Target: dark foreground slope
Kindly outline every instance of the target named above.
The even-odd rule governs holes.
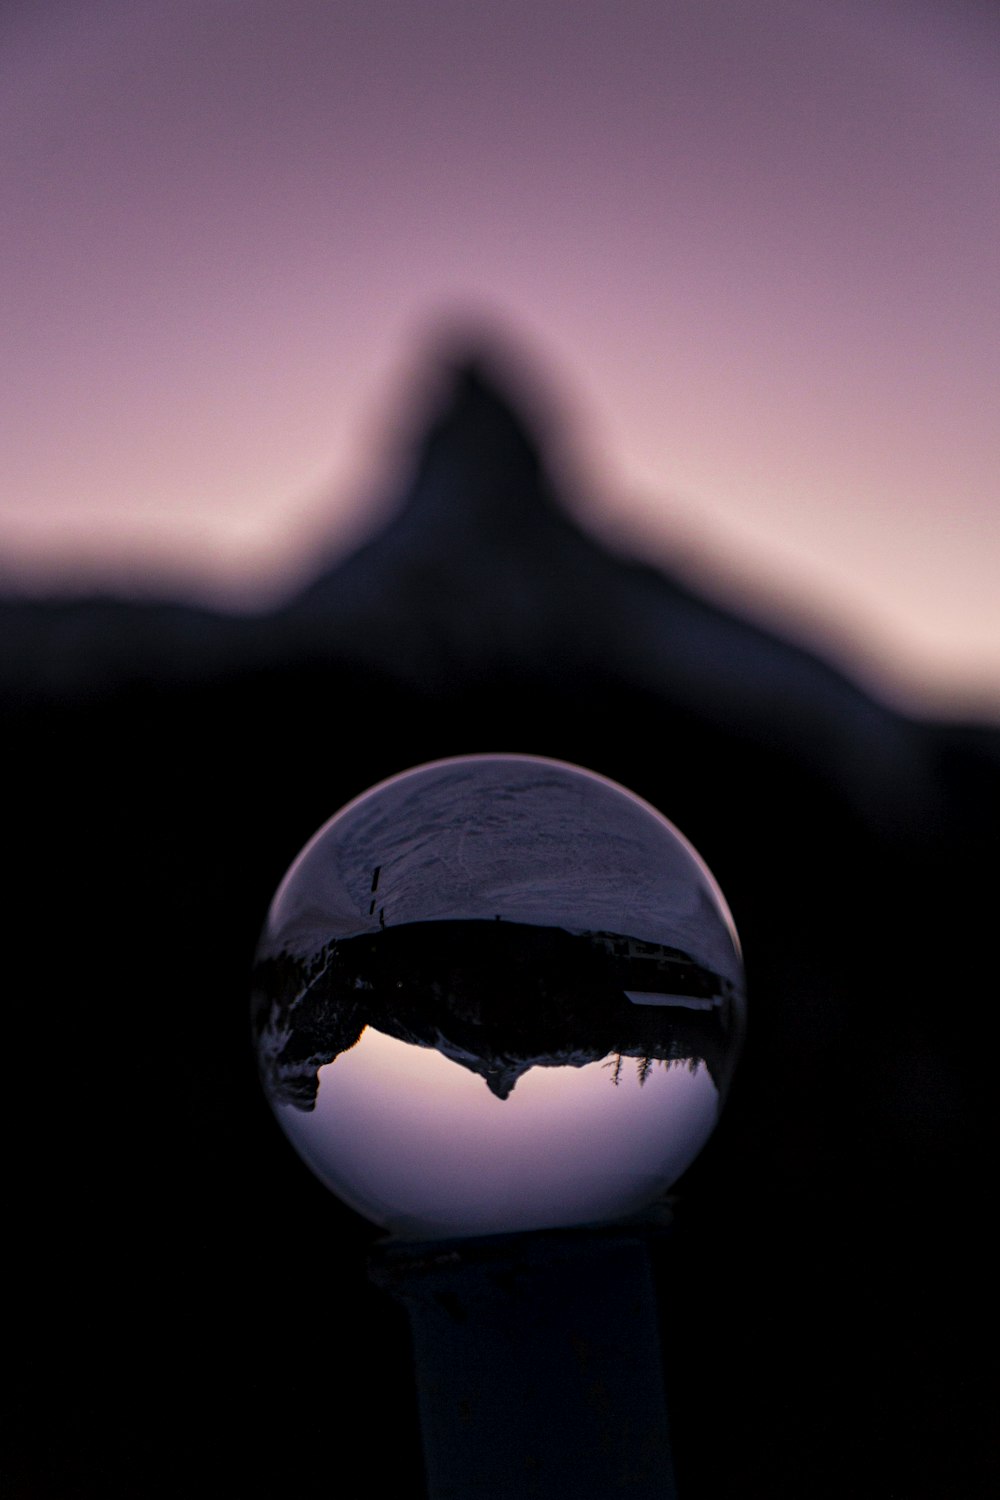
[[[5,928],[8,1303],[3,1492],[17,1497],[420,1494],[420,1468],[405,1324],[365,1277],[373,1233],[313,1182],[274,1126],[257,1081],[249,1043],[249,983],[255,941],[274,886],[306,837],[349,796],[412,763],[467,751],[520,750],[572,760],[624,782],[664,810],[704,853],[727,895],[745,944],[749,1033],[722,1126],[679,1190],[676,1233],[656,1258],[680,1491],[685,1500],[746,1496],[985,1496],[987,1409],[973,1361],[990,1258],[984,1208],[993,1173],[983,1150],[991,1065],[983,1022],[994,990],[993,859],[999,827],[995,733],[914,723],[890,712],[804,652],[720,611],[648,568],[606,555],[566,520],[519,419],[475,372],[465,372],[425,443],[406,507],[387,532],[283,611],[251,622],[111,602],[2,609],[7,863],[14,890]]]

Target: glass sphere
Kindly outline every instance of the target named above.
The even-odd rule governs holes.
[[[436,762],[400,774],[358,797],[327,822],[294,860],[271,905],[255,966],[254,1031],[263,1085],[279,1121],[299,1155],[329,1188],[368,1219],[400,1236],[418,1239],[487,1234],[611,1221],[640,1213],[666,1192],[699,1152],[714,1127],[741,1040],[744,1005],[740,944],[722,895],[700,856],[666,818],[620,785],[572,765],[529,756],[483,755]]]

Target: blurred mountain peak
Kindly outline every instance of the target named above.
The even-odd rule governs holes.
[[[510,396],[503,390],[506,384],[495,359],[485,346],[469,344],[457,349],[445,362],[445,371],[448,382],[447,399],[451,406],[481,403],[508,411],[512,410]]]
[[[460,348],[419,383],[433,392],[393,516],[374,538],[320,571],[305,589],[272,613],[240,618],[174,604],[149,605],[106,598],[25,606],[0,601],[0,694],[10,702],[105,695],[128,683],[195,683],[247,674],[352,669],[434,701],[455,701],[485,683],[533,683],[536,691],[589,701],[599,690],[631,695],[681,734],[699,731],[804,764],[885,820],[896,805],[917,803],[927,792],[926,744],[905,719],[868,695],[825,658],[702,596],[661,568],[607,549],[572,518],[573,479],[550,477],[545,399],[526,370],[481,346]],[[542,413],[539,438],[532,419]]]
[[[494,541],[498,533],[521,530],[561,511],[542,457],[544,446],[528,413],[534,404],[520,388],[518,380],[488,348],[480,345],[463,347],[443,364],[443,392],[417,440],[415,469],[399,518],[439,544],[443,528],[452,533],[459,526],[466,546],[473,536]]]

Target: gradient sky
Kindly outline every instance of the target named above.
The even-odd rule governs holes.
[[[642,1085],[639,1081],[639,1059],[623,1057],[617,1085],[613,1081],[614,1056],[583,1066],[531,1066],[503,1101],[492,1094],[484,1078],[433,1048],[408,1044],[368,1026],[355,1045],[319,1070],[319,1090],[314,1112],[279,1105],[278,1120],[301,1155],[326,1185],[364,1215],[400,1233],[414,1236],[506,1232],[618,1217],[643,1208],[673,1184],[705,1144],[717,1121],[719,1096],[707,1068],[700,1061],[654,1062]]]
[[[4,313],[1,565],[9,580],[91,580],[151,569],[233,601],[300,576],[317,538],[343,546],[368,526],[439,321],[461,313],[499,326],[554,396],[590,522],[807,624],[862,676],[923,704],[1000,705],[1000,511],[997,494],[997,18],[991,6],[960,0],[502,0],[45,0],[8,0],[0,17],[0,186]]]

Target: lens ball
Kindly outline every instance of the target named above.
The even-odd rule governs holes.
[[[529,756],[491,755],[458,758],[418,767],[370,789],[331,818],[302,850],[276,891],[254,966],[254,1032],[263,1086],[284,1132],[314,1174],[355,1210],[398,1236],[417,1239],[488,1234],[620,1220],[641,1213],[665,1193],[694,1159],[716,1124],[743,1032],[743,969],[734,924],[716,883],[699,855],[665,817],[620,785],[569,764]]]

